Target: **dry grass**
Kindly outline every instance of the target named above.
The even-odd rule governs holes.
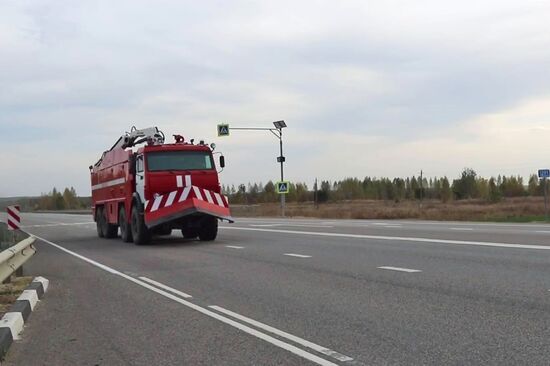
[[[490,203],[479,200],[466,200],[444,203],[437,201],[425,201],[421,209],[418,201],[391,202],[364,200],[333,202],[321,204],[318,209],[311,203],[287,203],[286,215],[290,217],[301,217],[355,219],[407,219],[477,221],[544,221],[544,200],[540,197],[521,197],[505,199],[497,203]],[[232,205],[231,209],[234,216],[252,217],[257,216],[273,217],[280,215],[280,206],[276,202],[256,205]]]
[[[0,285],[0,313],[5,313],[9,308],[9,307],[19,296],[32,281],[33,277],[18,277],[9,283]]]

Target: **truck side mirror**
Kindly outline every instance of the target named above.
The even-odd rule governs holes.
[[[225,167],[225,158],[222,154],[219,159],[220,167],[223,168]]]

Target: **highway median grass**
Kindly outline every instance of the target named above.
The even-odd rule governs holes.
[[[519,198],[507,198],[495,203],[479,200],[463,200],[444,203],[439,201],[424,201],[421,206],[419,201],[403,201],[399,202],[389,201],[363,200],[343,201],[323,203],[315,207],[313,202],[293,203],[286,203],[286,217],[303,217],[331,219],[409,219],[447,221],[480,221],[503,222],[545,222],[544,201],[542,197],[521,197]],[[231,205],[232,214],[237,217],[275,217],[280,215],[280,203],[263,203],[255,205]]]

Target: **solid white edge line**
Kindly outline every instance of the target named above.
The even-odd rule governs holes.
[[[226,248],[237,249],[243,249],[245,248],[241,246],[225,245]]]
[[[334,358],[340,361],[352,361],[352,358],[327,348],[306,340],[283,331],[250,318],[244,316],[221,307],[214,305],[208,307],[247,323],[271,333],[287,339],[301,345]]]
[[[145,282],[125,274],[105,265],[95,261],[38,236],[32,235],[36,238],[64,252],[82,260],[107,272],[124,278],[154,292],[210,317],[240,330],[290,352],[300,357],[304,358],[322,366],[338,366],[338,365],[301,349],[297,347],[279,340],[266,334],[218,314],[212,311],[190,302],[182,299],[170,293],[148,284]]]
[[[397,271],[410,273],[414,273],[423,272],[420,270],[412,269],[396,267],[388,266],[382,266],[376,268],[387,270]]]
[[[507,243],[489,242],[467,241],[440,239],[436,239],[413,237],[382,236],[355,234],[334,233],[324,232],[294,231],[296,230],[282,230],[266,229],[243,227],[238,227],[220,226],[219,229],[232,230],[240,230],[249,231],[268,232],[288,234],[333,237],[363,239],[383,240],[394,241],[406,241],[423,243],[444,244],[469,245],[478,246],[497,247],[508,248],[527,249],[550,250],[550,246],[539,245],[517,244]]]
[[[168,286],[156,281],[146,277],[140,276],[139,279],[140,279],[151,284],[163,289],[171,292],[184,298],[192,298],[192,296],[188,294]]]
[[[298,254],[292,253],[285,253],[282,255],[288,256],[302,258],[310,258],[313,256],[307,255]]]

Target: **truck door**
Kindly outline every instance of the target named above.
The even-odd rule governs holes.
[[[143,154],[139,154],[136,158],[136,191],[140,198],[143,203],[145,202],[144,191],[145,180],[144,173],[144,159]]]

